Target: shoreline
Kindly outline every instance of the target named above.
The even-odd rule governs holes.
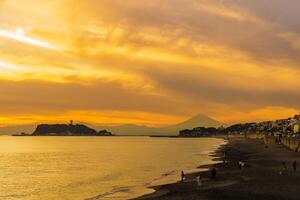
[[[136,200],[167,200],[172,199],[176,200],[187,199],[265,199],[298,199],[300,193],[298,185],[300,185],[300,172],[293,172],[292,164],[295,159],[300,167],[300,154],[293,151],[280,144],[272,143],[265,145],[263,140],[244,138],[229,138],[227,144],[223,145],[213,153],[214,161],[220,161],[226,150],[227,163],[220,162],[215,164],[198,166],[202,168],[209,169],[213,167],[217,169],[217,177],[214,181],[210,179],[210,170],[201,172],[197,172],[187,175],[187,179],[184,183],[178,182],[170,184],[160,185],[151,187],[155,192],[133,199]],[[201,187],[197,187],[196,176],[201,175],[203,184]],[[241,170],[238,165],[239,161],[245,162],[245,167]],[[282,162],[288,167],[285,171]]]
[[[208,175],[210,172],[210,168],[211,168],[218,164],[222,161],[222,155],[223,150],[229,142],[227,138],[224,136],[216,136],[218,137],[213,137],[211,138],[222,139],[224,140],[224,144],[220,144],[220,146],[210,152],[209,154],[212,158],[212,162],[216,162],[218,163],[200,165],[195,167],[195,170],[200,170],[198,171],[185,174],[186,181],[184,182],[189,184],[196,181],[196,177],[199,175],[203,176],[204,175]],[[134,198],[130,199],[131,200],[135,200],[154,199],[159,198],[170,193],[171,192],[177,187],[182,184],[179,180],[178,182],[156,185],[148,187],[150,189],[155,190],[151,193],[147,194]],[[188,137],[176,137],[179,138],[190,138]],[[203,137],[206,138],[210,138],[208,137]],[[169,189],[172,188],[171,190]]]

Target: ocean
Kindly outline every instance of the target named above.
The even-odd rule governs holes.
[[[69,200],[95,200],[99,199],[116,200],[121,200],[133,198],[145,194],[153,192],[154,190],[147,188],[152,185],[174,182],[179,180],[181,170],[187,172],[194,172],[199,165],[213,163],[212,159],[209,154],[222,144],[224,144],[224,140],[211,138],[162,138],[140,137],[22,137],[0,136],[0,199],[11,200],[64,199]]]

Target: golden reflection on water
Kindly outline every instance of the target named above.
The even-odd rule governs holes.
[[[20,199],[24,200],[31,199],[86,199],[90,198],[95,199],[127,199],[151,191],[145,187],[153,184],[178,180],[180,170],[190,171],[200,164],[211,162],[208,152],[216,148],[223,140],[209,138],[193,139],[157,138],[143,137],[34,137],[12,137],[4,136],[0,138],[0,199],[13,200]]]

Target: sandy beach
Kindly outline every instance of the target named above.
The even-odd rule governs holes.
[[[262,140],[242,138],[230,138],[227,145],[222,146],[213,156],[221,162],[215,165],[201,166],[198,168],[207,168],[212,169],[214,166],[217,170],[217,179],[211,180],[211,175],[210,171],[188,174],[184,183],[179,182],[170,184],[152,187],[157,191],[151,194],[143,196],[136,200],[146,199],[155,200],[166,200],[170,199],[174,200],[201,199],[277,199],[299,199],[300,193],[300,173],[293,171],[292,163],[296,160],[298,165],[300,165],[300,154],[288,149],[282,145],[276,144],[272,144],[264,145]],[[203,184],[200,188],[197,185],[196,177],[200,174],[203,180]],[[223,155],[226,151],[226,163],[223,163],[220,159]],[[239,160],[246,164],[244,168],[239,169]],[[282,162],[286,162],[287,170],[284,170],[284,166]]]

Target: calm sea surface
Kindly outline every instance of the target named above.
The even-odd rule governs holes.
[[[0,136],[0,199],[10,200],[45,199],[66,199],[70,200],[83,199],[93,200],[102,199],[127,199],[152,192],[147,186],[169,182],[178,181],[180,177],[180,171],[192,172],[199,164],[207,164],[212,162],[209,153],[216,149],[219,145],[223,144],[224,140],[210,138],[188,139],[162,138],[138,137],[22,137]]]

